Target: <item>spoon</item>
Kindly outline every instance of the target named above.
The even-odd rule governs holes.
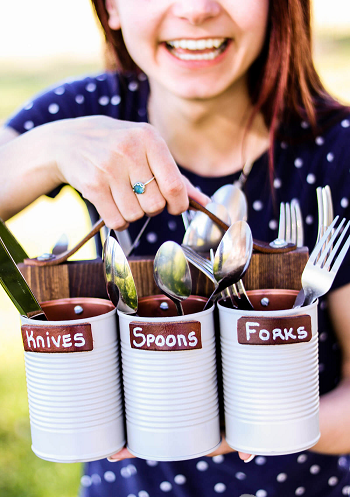
[[[216,249],[221,240],[225,231],[211,220],[205,212],[197,211],[185,233],[182,244],[202,252],[208,252],[211,248]],[[206,205],[206,209],[228,225],[231,224],[228,212],[225,206],[214,202],[212,202]]]
[[[103,258],[104,273],[107,291],[110,299],[118,310],[126,314],[136,314],[138,307],[138,299],[136,287],[127,259],[121,247],[115,238],[111,236],[111,230],[104,243]]]
[[[192,288],[192,280],[189,265],[180,245],[172,241],[167,241],[161,245],[156,254],[154,260],[154,278],[157,285],[165,295],[169,297],[174,303],[179,316],[184,315],[181,303],[181,301],[186,299],[190,296]]]
[[[256,252],[263,253],[271,253],[269,254],[278,253],[284,253],[292,251],[297,248],[295,244],[291,243],[286,244],[282,247],[273,247],[267,242],[261,241],[253,238],[253,248]],[[229,229],[229,225],[221,220],[220,218],[211,212],[205,207],[193,199],[189,198],[190,207],[193,209],[198,210],[207,214],[210,219],[225,232]]]
[[[232,223],[241,220],[247,221],[248,208],[247,203],[246,196],[238,186],[234,184],[226,184],[220,188],[215,192],[211,198],[213,202],[220,204],[226,207],[227,211]]]
[[[236,221],[228,230],[223,237],[219,245],[215,254],[213,266],[214,275],[218,284],[206,303],[204,309],[204,311],[217,294],[233,284],[238,282],[244,275],[249,265],[251,259],[253,248],[253,240],[251,231],[249,225],[244,221]]]

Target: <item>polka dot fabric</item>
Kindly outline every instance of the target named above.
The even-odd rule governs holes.
[[[130,75],[124,78],[117,78],[115,73],[106,73],[92,77],[88,76],[72,80],[71,78],[62,82],[58,85],[38,95],[27,103],[8,120],[7,125],[22,133],[42,124],[56,120],[93,115],[104,115],[119,119],[125,119],[122,115],[129,115],[129,120],[140,122],[147,120],[146,102],[149,89],[147,80],[141,75],[136,76]]]
[[[216,497],[220,495],[230,497],[341,497],[350,493],[349,455],[330,456],[307,452],[277,457],[258,456],[248,464],[243,463],[234,452],[226,455],[171,463],[134,459],[113,463],[103,460],[87,464],[81,479],[81,497]],[[275,169],[272,187],[273,201],[269,180],[267,154],[263,155],[255,162],[245,187],[249,208],[248,220],[255,238],[268,241],[277,237],[279,202],[298,198],[304,218],[305,243],[311,251],[316,241],[318,221],[316,187],[330,184],[336,214],[350,219],[350,116],[332,117],[332,124],[324,123],[325,132],[312,136],[309,124],[305,121],[295,123],[286,129],[281,128],[281,138],[275,146]],[[143,74],[118,76],[111,73],[62,82],[29,102],[6,123],[22,134],[36,126],[58,119],[100,114],[123,120],[147,121],[147,102],[149,89],[147,79]],[[319,305],[320,385],[321,395],[333,389],[339,384],[341,357],[339,345],[329,318],[326,299],[322,298]],[[184,230],[181,217],[175,217],[164,212],[151,220],[136,250],[135,255],[154,254],[165,240],[182,241]],[[180,165],[181,171],[207,195],[212,195],[220,186],[237,180],[239,173],[222,177],[206,177],[188,172]],[[344,262],[333,287],[339,287],[350,282],[350,256]],[[140,220],[129,227],[133,240],[145,220]],[[93,221],[97,219],[97,214],[89,204],[89,211]]]

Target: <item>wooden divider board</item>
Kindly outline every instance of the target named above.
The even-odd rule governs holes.
[[[103,273],[103,263],[100,259],[85,261],[73,261],[56,266],[39,267],[19,264],[19,268],[35,296],[40,302],[62,298],[83,296],[88,297],[108,298]],[[243,279],[246,289],[271,288],[282,288],[299,290],[301,286],[301,275],[308,258],[308,249],[304,247],[291,252],[280,254],[270,254],[254,253],[248,271]],[[153,276],[153,257],[130,257],[129,262],[135,281],[139,297],[147,296],[161,293],[159,289],[155,284]],[[198,295],[209,296],[213,289],[213,284],[201,272],[191,265],[191,269],[193,285],[193,294]]]

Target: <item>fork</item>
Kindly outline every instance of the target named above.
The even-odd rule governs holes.
[[[327,185],[324,187],[319,187],[316,189],[318,208],[318,215],[319,221],[318,226],[317,243],[323,235],[325,231],[333,220],[333,207],[330,187]]]
[[[270,243],[270,246],[283,246],[289,243],[295,244],[298,248],[303,246],[304,240],[304,236],[302,216],[299,203],[297,199],[293,199],[290,203],[280,202],[280,212],[278,232],[278,237]]]
[[[334,216],[333,211],[333,206],[331,192],[330,188],[328,185],[324,187],[319,187],[316,189],[318,209],[318,230],[316,242],[317,243],[323,235],[333,220]]]
[[[252,310],[253,307],[248,297],[242,280],[239,280],[237,283],[232,285],[225,290],[227,291],[220,292],[225,301],[228,296],[229,296],[234,307],[237,307],[235,301],[240,304],[237,306],[242,309],[248,310]],[[190,262],[196,267],[200,270],[217,286],[218,284],[213,272],[213,266],[212,262],[205,258],[201,255],[197,253],[194,249],[185,245],[181,245],[186,258]]]
[[[186,259],[201,271],[213,282],[215,289],[217,288],[218,284],[213,272],[213,262],[212,260],[214,256],[212,248],[210,252],[211,260],[209,260],[202,256],[189,246],[182,244],[181,246],[185,255]],[[230,298],[233,306],[236,308],[237,306],[235,303],[235,298],[238,298],[238,291],[235,285],[232,285],[221,292],[221,295],[224,300]],[[219,298],[220,294],[217,294],[216,298]]]
[[[210,261],[199,254],[192,248],[181,243],[181,247],[187,260],[191,263],[206,275],[217,287],[218,283],[213,273],[212,265]]]
[[[344,217],[336,229],[334,228],[340,216],[336,216],[334,220],[317,243],[302,273],[302,290],[304,293],[304,303],[297,302],[298,295],[293,308],[301,307],[301,305],[310,305],[314,300],[328,292],[332,285],[335,277],[344,258],[350,246],[350,236],[348,236],[341,248],[342,242],[350,226],[350,221],[343,227],[347,220]]]

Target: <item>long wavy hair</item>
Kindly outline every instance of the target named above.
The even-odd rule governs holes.
[[[268,25],[264,46],[260,55],[250,68],[248,74],[249,91],[253,107],[250,123],[258,112],[262,113],[271,136],[271,145],[269,154],[271,167],[273,163],[273,143],[280,122],[286,122],[298,118],[309,122],[311,130],[315,133],[319,131],[318,117],[327,115],[335,110],[343,108],[325,89],[317,73],[313,62],[312,53],[311,24],[311,11],[310,0],[270,0]],[[137,66],[128,53],[120,30],[115,31],[110,29],[108,25],[108,13],[106,9],[104,0],[91,0],[104,32],[107,43],[112,49],[120,70],[137,71]]]

